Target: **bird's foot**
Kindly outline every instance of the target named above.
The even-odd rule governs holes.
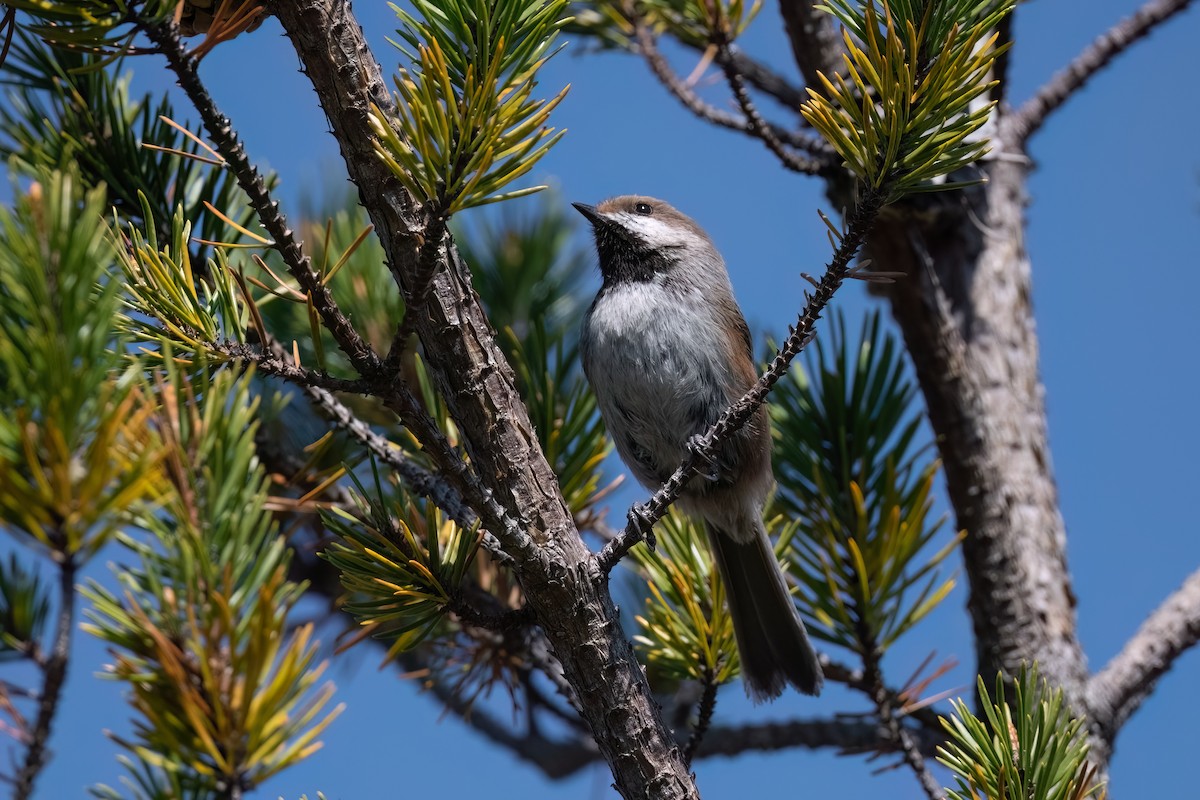
[[[707,471],[699,471],[699,476],[712,483],[719,482],[721,475],[721,470],[717,458],[708,452],[708,446],[702,434],[694,434],[687,439],[687,448],[698,455],[707,467]]]
[[[628,512],[628,522],[639,534],[651,552],[656,551],[656,537],[653,531],[653,522],[649,514],[649,508],[644,504],[634,504]]]

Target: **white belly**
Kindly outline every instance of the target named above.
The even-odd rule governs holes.
[[[682,296],[676,290],[653,283],[619,285],[605,292],[590,309],[584,324],[583,364],[603,415],[621,456],[642,483],[655,488],[682,460],[687,439],[707,428],[729,403],[724,388],[729,383],[724,358],[726,344],[713,317],[700,311],[708,304],[701,298]]]

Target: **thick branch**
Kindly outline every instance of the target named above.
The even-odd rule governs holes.
[[[48,759],[47,745],[66,677],[70,654],[74,612],[76,566],[72,557],[67,555],[59,566],[59,606],[53,647],[48,657],[39,660],[42,677],[42,686],[38,701],[38,713],[29,737],[24,761],[14,780],[13,800],[25,800],[32,795],[35,781]]]
[[[962,552],[969,583],[968,607],[973,621],[980,675],[1017,674],[1022,664],[1037,662],[1043,675],[1063,689],[1073,710],[1083,714],[1086,661],[1077,637],[1074,596],[1066,560],[1066,535],[1049,456],[1043,388],[1038,374],[1038,350],[1031,300],[1031,266],[1024,246],[1025,166],[1000,159],[985,165],[987,183],[966,191],[920,197],[888,214],[874,230],[864,252],[879,266],[904,271],[908,276],[885,289],[913,363],[940,451],[957,527],[966,531]],[[1108,754],[1097,751],[1097,763],[1106,763]]]
[[[1200,641],[1200,569],[1194,573],[1147,618],[1118,654],[1088,684],[1088,702],[1093,730],[1111,744],[1126,721],[1152,692],[1159,678],[1172,668],[1177,658]]]
[[[651,696],[643,672],[623,632],[608,588],[579,536],[514,384],[513,375],[495,341],[487,320],[449,238],[439,253],[440,268],[432,274],[426,301],[409,308],[435,384],[446,401],[490,500],[518,525],[494,531],[517,561],[516,570],[526,597],[560,662],[600,749],[612,769],[618,790],[627,797],[694,798],[697,791]],[[276,0],[268,5],[280,20],[318,94],[362,202],[371,217],[397,281],[411,297],[417,269],[416,213],[401,185],[374,153],[368,113],[372,102],[388,113],[394,106],[348,3],[338,0]]]
[[[1009,121],[1011,136],[1009,144],[1019,149],[1045,123],[1049,116],[1063,104],[1115,58],[1136,42],[1150,34],[1155,28],[1186,8],[1191,4],[1191,0],[1152,0],[1099,37],[1064,69],[1058,73],[1016,111]]]

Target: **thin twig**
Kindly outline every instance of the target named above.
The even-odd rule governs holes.
[[[734,65],[740,74],[754,87],[765,94],[773,97],[789,109],[796,110],[809,99],[803,89],[793,84],[767,66],[739,50],[732,53]]]
[[[1098,673],[1089,680],[1087,691],[1089,720],[1102,738],[1111,743],[1124,724],[1152,692],[1159,678],[1172,668],[1179,656],[1200,642],[1200,570],[1196,570],[1146,619],[1117,655]]]
[[[1056,74],[1010,117],[1008,125],[1010,146],[1019,147],[1038,131],[1052,113],[1060,107],[1113,59],[1169,19],[1189,6],[1192,0],[1152,0],[1100,36],[1071,62],[1066,68]]]
[[[944,796],[943,788],[930,772],[924,756],[910,733],[900,722],[897,716],[893,697],[884,683],[880,663],[880,654],[877,639],[860,615],[857,626],[859,642],[863,653],[865,690],[874,704],[880,720],[888,737],[901,753],[904,762],[913,772],[929,800],[941,800]]]
[[[425,302],[433,278],[442,261],[438,256],[447,232],[445,218],[438,217],[428,224],[424,233],[424,240],[418,252],[417,265],[412,283],[414,287],[412,293],[407,299],[404,317],[398,326],[383,363],[383,374],[390,377],[398,373],[410,338],[416,331],[416,322],[417,316],[411,309]]]
[[[76,563],[69,553],[59,565],[59,606],[53,647],[48,657],[38,662],[42,672],[42,687],[39,697],[37,717],[30,733],[24,761],[14,780],[13,800],[27,800],[32,794],[35,781],[48,760],[47,744],[65,681],[70,657],[74,612]]]
[[[410,305],[421,305],[425,300],[437,270],[444,261],[438,257],[443,246],[447,231],[445,216],[437,216],[429,221],[423,234],[424,239],[419,250],[416,268],[413,278],[413,291],[409,301]]]
[[[322,283],[254,166],[250,162],[228,118],[219,111],[198,76],[196,60],[184,51],[176,24],[169,19],[155,23],[142,23],[140,27],[166,58],[182,89],[196,108],[211,140],[242,188],[290,272],[307,294],[325,326],[360,375],[373,379],[381,375],[382,362],[341,311],[328,288]],[[467,502],[478,512],[490,531],[504,530],[516,537],[520,536],[519,525],[490,493],[409,391],[395,389],[393,380],[391,388],[380,396],[386,406],[396,412],[451,481],[455,481]]]
[[[255,364],[261,373],[282,379],[304,388],[317,388],[325,391],[364,395],[372,394],[375,382],[361,378],[352,379],[335,377],[322,370],[315,370],[298,366],[286,351],[266,352],[255,346],[227,340],[205,342],[205,347],[214,353],[229,359]]]
[[[833,257],[793,328],[762,377],[746,394],[723,413],[704,435],[690,441],[686,458],[647,503],[633,508],[626,526],[620,535],[606,544],[597,557],[599,569],[606,575],[661,517],[680,496],[686,483],[706,464],[711,463],[715,449],[741,427],[765,400],[766,396],[787,370],[791,362],[815,334],[814,327],[824,309],[846,278],[850,263],[860,248],[885,201],[886,191],[869,188],[849,215],[846,230]]]
[[[750,133],[761,140],[765,145],[780,161],[785,168],[801,174],[818,174],[824,166],[812,159],[797,154],[787,149],[758,111],[746,88],[743,76],[737,68],[727,35],[721,34],[715,42],[718,52],[716,60],[723,70],[732,93],[744,115]]]
[[[668,91],[696,116],[705,121],[740,132],[755,135],[750,122],[745,118],[719,109],[701,99],[672,69],[657,47],[654,34],[639,21],[635,21],[635,32],[640,51],[654,74]],[[785,130],[777,126],[766,124],[767,128],[777,140],[810,153],[812,158],[802,159],[810,162],[810,168],[806,170],[806,174],[819,174],[834,167],[836,163],[828,146],[820,137]],[[804,158],[794,154],[797,159]]]
[[[938,713],[931,707],[926,704],[912,709],[911,702],[904,697],[902,692],[893,688],[886,688],[887,696],[894,707],[905,709],[904,717],[918,724],[920,731],[937,738],[942,736],[943,732]],[[834,662],[822,653],[820,660],[822,672],[827,681],[842,684],[849,688],[869,694],[867,676],[862,668],[855,669],[839,662]]]
[[[397,327],[387,353],[382,363],[382,375],[389,377],[397,375],[400,371],[410,338],[416,333],[416,315],[406,309],[404,315]]]
[[[715,676],[709,668],[705,675],[703,692],[697,705],[698,715],[696,724],[693,728],[682,754],[685,765],[690,766],[698,749],[709,729],[716,704],[718,685]]]
[[[219,111],[198,75],[198,60],[184,50],[178,27],[171,18],[157,22],[139,22],[139,27],[165,57],[179,84],[199,114],[207,134],[233,174],[290,272],[307,295],[326,327],[354,367],[366,378],[378,374],[379,359],[341,311],[328,288],[313,269],[310,261],[255,167],[250,161],[229,119]]]

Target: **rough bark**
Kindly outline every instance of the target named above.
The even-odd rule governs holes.
[[[1038,348],[1032,304],[1031,267],[1025,247],[1026,159],[1007,156],[984,164],[985,185],[896,208],[878,225],[865,250],[881,269],[903,271],[908,276],[888,288],[887,296],[910,353],[943,461],[947,487],[959,527],[967,533],[962,547],[980,675],[1016,674],[1022,663],[1037,662],[1042,674],[1064,690],[1075,711],[1085,713],[1086,660],[1077,637],[1075,601],[1066,560],[1066,534],[1049,453],[1043,387],[1038,372]],[[1099,763],[1107,763],[1108,751],[1095,753]],[[1003,153],[1003,137],[994,149]]]
[[[624,634],[608,586],[580,538],[514,386],[512,372],[500,352],[468,277],[450,243],[424,300],[410,311],[433,377],[459,427],[467,451],[494,500],[518,523],[516,528],[494,531],[518,563],[516,568],[524,593],[576,692],[582,712],[615,776],[617,789],[626,797],[680,798],[697,796],[696,788],[651,697],[645,677]],[[277,1],[270,4],[293,43],[322,103],[349,170],[402,288],[411,292],[423,224],[409,197],[372,150],[367,110],[372,102],[387,110],[392,104],[378,67],[347,4],[338,0]]]
[[[1090,682],[1088,693],[1089,714],[1094,733],[1110,746],[1126,721],[1152,693],[1158,680],[1173,666],[1176,659],[1200,641],[1200,571],[1196,571],[1148,617],[1121,650]]]

